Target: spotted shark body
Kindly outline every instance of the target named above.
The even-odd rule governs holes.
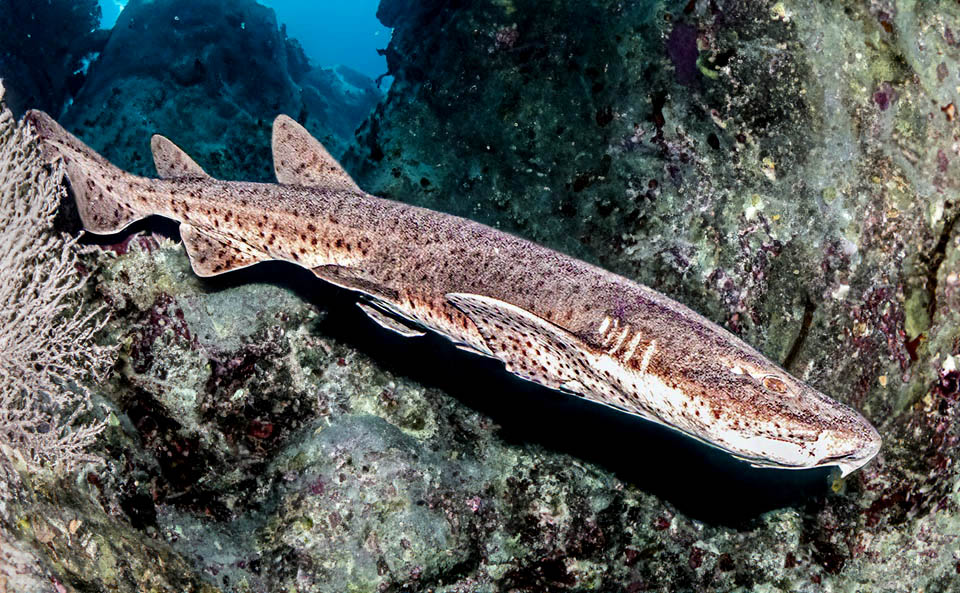
[[[319,278],[362,294],[360,306],[376,323],[409,337],[435,331],[466,350],[502,360],[508,371],[528,380],[661,423],[759,466],[794,469],[838,465],[844,475],[862,466],[880,450],[880,435],[861,415],[795,379],[743,341],[688,308],[644,286],[600,268],[467,219],[371,196],[362,191],[318,142],[289,117],[277,117],[272,135],[277,185],[214,180],[169,140],[156,135],[151,142],[160,179],[137,178],[114,167],[40,111],[27,114],[50,158],[62,159],[86,229],[96,234],[116,233],[138,219],[155,214],[179,221],[182,239],[196,274],[209,277],[267,260],[285,260],[311,269]]]

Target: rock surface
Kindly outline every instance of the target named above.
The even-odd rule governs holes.
[[[97,0],[46,0],[42,2],[26,2],[19,0],[0,0],[0,75],[7,87],[6,103],[17,117],[32,108],[41,109],[57,116],[84,82],[89,61],[101,50],[106,40],[106,31],[98,29],[102,12]]]
[[[290,265],[266,265],[214,279],[195,278],[180,247],[148,235],[130,237],[89,258],[97,291],[114,311],[109,339],[123,345],[123,363],[104,392],[113,420],[100,452],[108,462],[55,489],[39,483],[11,498],[4,515],[65,590],[170,591],[950,591],[960,579],[960,478],[957,467],[960,402],[960,246],[956,104],[960,56],[955,5],[723,1],[661,4],[560,0],[501,0],[480,4],[383,0],[380,15],[395,31],[387,56],[395,83],[345,160],[366,190],[480,219],[597,262],[661,290],[724,324],[814,386],[864,411],[884,436],[885,448],[873,463],[842,481],[825,473],[755,470],[671,433],[508,378],[494,364],[458,353],[437,339],[407,340],[386,335],[352,308],[350,297]],[[169,103],[126,103],[119,92],[116,117],[152,117]],[[250,163],[197,159],[212,172],[231,172]],[[261,132],[236,128],[245,143],[267,146]]]

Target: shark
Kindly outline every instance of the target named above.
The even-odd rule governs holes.
[[[868,463],[882,447],[879,432],[856,410],[827,396],[794,377],[738,337],[680,303],[648,287],[597,266],[468,219],[370,195],[362,190],[316,138],[292,118],[278,115],[271,130],[276,184],[226,181],[213,178],[170,140],[157,134],[150,141],[158,178],[145,178],[121,171],[40,110],[26,115],[48,160],[63,166],[85,230],[97,234],[115,234],[141,219],[155,214],[178,221],[181,238],[194,272],[201,277],[215,276],[269,260],[282,260],[310,269],[319,279],[358,293],[358,306],[378,325],[409,338],[436,331],[464,350],[502,361],[508,373],[667,426],[758,467],[793,469],[836,466],[844,476]]]

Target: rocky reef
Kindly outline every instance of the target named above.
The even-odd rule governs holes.
[[[18,116],[29,108],[42,109],[57,116],[84,82],[87,68],[106,42],[107,32],[99,29],[101,10],[97,0],[46,0],[42,2],[25,2],[21,0],[0,0],[0,74],[7,86],[6,104]]]
[[[228,179],[273,180],[269,144],[270,125],[277,114],[284,113],[298,119],[338,155],[353,141],[353,132],[383,96],[370,79],[342,67],[334,69],[312,67],[297,41],[286,36],[285,29],[278,26],[274,11],[251,0],[167,0],[160,2],[132,0],[122,13],[98,59],[91,65],[87,79],[64,117],[64,123],[115,163],[140,175],[154,174],[148,139],[155,133],[162,133],[206,164],[211,174]]]
[[[395,31],[386,54],[395,83],[347,150],[344,164],[371,193],[469,216],[601,264],[685,302],[736,333],[819,389],[863,411],[884,435],[884,449],[872,464],[842,480],[825,472],[759,471],[667,431],[507,377],[496,364],[468,356],[435,338],[408,340],[385,334],[352,306],[352,297],[293,266],[272,263],[212,279],[195,278],[179,245],[149,232],[102,241],[84,262],[95,274],[90,288],[114,315],[105,341],[121,345],[121,365],[100,392],[109,411],[98,465],[60,483],[34,479],[5,494],[0,544],[11,563],[31,556],[43,578],[65,591],[912,591],[950,591],[960,582],[960,386],[960,227],[959,181],[960,8],[948,4],[724,0],[656,3],[597,0],[494,0],[486,3],[382,0],[380,18]],[[230,37],[209,38],[203,54],[160,49],[164,71],[107,57],[122,35],[194,39],[206,24],[179,2],[134,3],[91,72],[66,122],[128,169],[146,170],[146,131],[164,131],[218,177],[260,179],[269,173],[266,112],[304,107],[312,114],[330,113],[293,85],[352,84],[350,73],[308,72],[280,33],[245,50],[254,64],[287,64],[259,82],[220,48]],[[244,13],[219,21],[234,34],[277,27],[252,1]],[[222,135],[211,134],[195,117],[222,123]]]

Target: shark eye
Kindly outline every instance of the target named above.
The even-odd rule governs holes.
[[[762,384],[768,389],[776,393],[783,394],[787,393],[788,388],[785,382],[776,376],[768,375],[762,378]]]

